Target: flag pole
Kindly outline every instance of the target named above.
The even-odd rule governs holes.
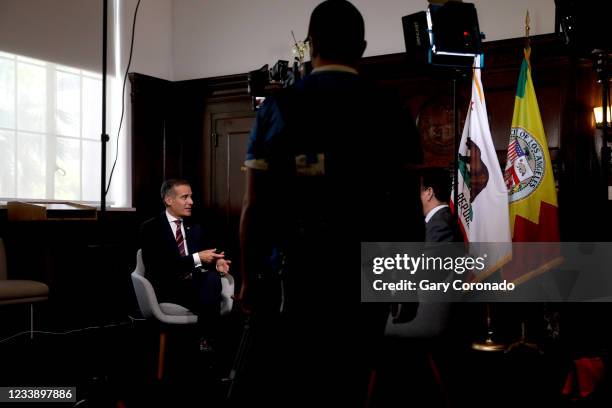
[[[529,68],[531,71],[530,52],[531,54],[530,41],[530,19],[529,12],[530,11],[526,10],[525,25],[525,40],[524,53],[526,57]]]
[[[530,48],[530,17],[528,9],[526,12],[525,23],[525,46],[526,48]]]
[[[521,347],[526,348],[533,349],[533,350],[541,352],[540,347],[535,343],[527,342],[526,333],[526,325],[525,320],[521,320],[521,334],[520,338],[517,342],[510,344],[505,352],[510,352],[516,349]]]
[[[493,339],[493,335],[492,322],[491,316],[490,303],[486,303],[486,316],[487,332],[487,336],[485,340],[481,342],[474,342],[472,345],[472,349],[479,351],[483,351],[494,352],[503,351],[506,349],[506,345],[502,343],[495,342]]]

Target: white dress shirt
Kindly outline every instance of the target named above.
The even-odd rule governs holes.
[[[184,241],[184,246],[185,254],[189,256],[189,253],[186,236],[185,231],[184,223],[182,219],[175,217],[166,210],[166,215],[172,231],[174,237],[176,237],[177,225],[175,221],[180,219],[181,223],[180,226],[182,234]],[[197,252],[193,254],[194,266],[199,268],[202,264],[202,263]]]

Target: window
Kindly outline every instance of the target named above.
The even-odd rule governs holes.
[[[90,201],[98,201],[100,197],[100,169],[101,97],[102,79],[99,74],[7,53],[0,52],[0,199],[48,199]]]

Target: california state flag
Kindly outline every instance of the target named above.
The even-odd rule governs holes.
[[[527,47],[524,51],[524,56],[519,77],[516,95],[505,170],[505,179],[508,190],[510,224],[513,242],[559,242],[558,213],[557,198],[549,151],[531,76],[529,57],[531,49]],[[518,283],[522,282],[559,264],[562,260],[555,245],[544,251],[530,251],[529,256],[515,253],[513,262],[502,270],[502,278]]]
[[[491,136],[481,78],[480,69],[473,69],[473,75],[471,100],[458,152],[458,186],[457,205],[451,201],[451,207],[458,210],[458,219],[465,241],[470,243],[470,253],[477,255],[487,255],[486,268],[474,277],[479,280],[484,279],[511,259],[512,255],[508,210],[507,190]],[[480,66],[480,55],[475,60],[475,67]]]

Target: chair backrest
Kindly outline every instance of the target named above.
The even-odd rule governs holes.
[[[418,307],[417,313],[414,319],[408,322],[402,323],[393,323],[391,316],[388,316],[385,332],[385,336],[397,338],[424,339],[432,339],[441,336],[448,327],[451,303],[435,302],[421,302]]]
[[[136,257],[136,261],[137,261],[134,271],[136,273],[139,275],[144,277],[145,267],[144,269],[144,264],[142,256],[142,249],[138,249]]]
[[[143,317],[147,318],[156,317],[162,314],[154,289],[150,282],[144,277],[144,264],[142,258],[142,250],[139,249],[136,257],[137,261],[136,266],[131,275],[136,295],[137,301]]]
[[[8,278],[7,269],[6,253],[4,244],[2,238],[0,238],[0,280],[5,280]]]
[[[385,329],[385,335],[390,337],[420,339],[433,339],[442,335],[449,327],[452,302],[439,302],[438,294],[432,291],[425,291],[417,290],[417,298],[419,303],[416,315],[413,320],[403,323],[393,323],[390,315]],[[454,277],[454,274],[449,274],[445,281],[449,284]]]

